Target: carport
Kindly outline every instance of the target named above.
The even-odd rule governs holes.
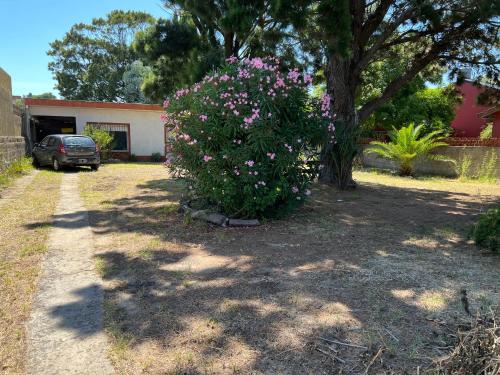
[[[30,130],[33,142],[38,143],[44,138],[49,135],[56,134],[76,134],[76,117],[50,116],[32,116],[30,120]]]

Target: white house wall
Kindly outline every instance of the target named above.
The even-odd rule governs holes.
[[[88,122],[125,123],[130,125],[130,152],[138,156],[151,156],[152,153],[160,152],[164,156],[164,128],[160,119],[161,111],[108,109],[92,108],[37,106],[30,106],[28,110],[29,116],[67,116],[76,118],[76,128],[77,134],[81,133]]]

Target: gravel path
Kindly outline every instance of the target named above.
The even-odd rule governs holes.
[[[72,173],[63,175],[60,200],[56,211],[54,223],[49,238],[49,250],[43,264],[37,292],[35,296],[30,320],[28,324],[28,347],[27,370],[28,374],[44,375],[49,374],[91,374],[95,375],[112,374],[114,370],[107,357],[107,343],[103,328],[103,311],[102,307],[103,291],[100,279],[96,273],[93,252],[92,234],[89,224],[88,213],[84,207],[78,191],[78,173]]]

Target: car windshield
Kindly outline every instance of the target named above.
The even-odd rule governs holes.
[[[85,137],[65,137],[64,140],[64,144],[67,146],[79,146],[90,147],[94,147],[95,145],[92,139]]]

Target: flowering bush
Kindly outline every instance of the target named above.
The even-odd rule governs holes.
[[[323,138],[325,131],[329,131],[332,137],[334,128],[331,119],[329,98],[314,102],[307,90],[311,77],[301,75],[296,69],[283,73],[276,59],[272,58],[261,59],[257,58],[241,61],[231,58],[219,71],[190,88],[180,90],[164,103],[165,113],[162,118],[170,132],[167,144],[168,155],[166,164],[176,173],[188,179],[190,188],[198,196],[232,217],[270,216],[298,205],[310,194],[308,186],[316,174],[315,141]]]

